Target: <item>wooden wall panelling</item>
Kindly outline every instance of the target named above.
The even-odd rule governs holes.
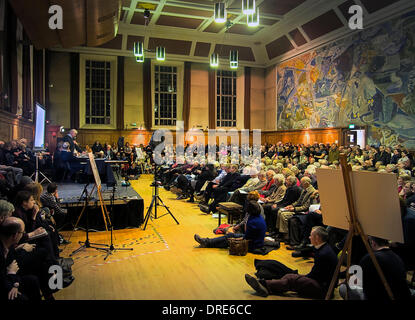
[[[26,138],[29,143],[33,140],[34,134],[34,127],[33,123],[25,120],[20,119],[13,115],[2,112],[0,114],[0,140],[7,142],[15,139]]]
[[[275,144],[281,141],[284,143],[290,142],[296,144],[313,144],[314,142],[323,143],[333,143],[337,141],[341,143],[342,128],[328,128],[326,129],[295,130],[291,131],[282,131],[262,132],[261,137],[261,143]],[[123,136],[125,141],[136,145],[142,144],[144,145],[148,144],[154,131],[144,130],[90,130],[80,129],[78,132],[78,141],[81,146],[91,145],[98,140],[101,144],[108,143],[117,143],[119,137]],[[204,131],[206,145],[208,141],[208,134],[206,131]],[[250,143],[252,146],[253,138],[252,131],[250,131]],[[176,131],[171,131],[175,142],[176,136]],[[228,137],[228,143],[232,140]],[[47,141],[49,141],[50,137],[47,137]],[[191,143],[190,141],[186,141],[187,143]]]

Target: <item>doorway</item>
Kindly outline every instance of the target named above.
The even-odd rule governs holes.
[[[360,129],[344,129],[343,132],[343,145],[346,147],[353,147],[359,145],[361,149],[364,149],[366,145],[366,129],[362,129],[358,128]]]

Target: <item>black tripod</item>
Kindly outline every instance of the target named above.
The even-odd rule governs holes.
[[[34,181],[37,183],[39,182],[39,175],[43,177],[44,178],[40,181],[41,185],[45,180],[49,182],[47,183],[52,183],[50,179],[39,169],[39,157],[40,157],[39,153],[36,152],[35,155],[36,160],[35,163],[35,171],[31,176],[31,178],[35,177]]]
[[[77,253],[83,251],[83,250],[88,248],[92,248],[97,250],[106,251],[105,247],[104,249],[99,246],[104,246],[103,244],[91,243],[89,240],[89,214],[87,209],[86,214],[86,239],[84,242],[80,241],[79,243],[81,246],[70,254],[69,256],[71,257]],[[83,191],[80,197],[80,200],[84,197],[85,200],[84,205],[78,219],[70,236],[68,240],[69,241],[74,231],[77,227],[83,214],[87,208],[89,200],[89,196],[87,188],[88,188],[89,184],[88,182],[84,187]],[[92,190],[91,193],[92,195]]]
[[[89,227],[88,210],[86,216],[86,239],[84,242],[80,241],[79,243],[81,246],[69,255],[72,256],[81,251],[87,248],[91,248],[102,251],[106,252],[107,254],[104,259],[105,261],[115,250],[134,250],[131,248],[115,248],[113,241],[113,228],[110,218],[105,208],[104,212],[105,212],[104,218],[108,223],[110,229],[111,239],[110,245],[105,244],[91,243],[89,240]],[[87,186],[88,188],[89,183],[85,185],[83,193],[81,195],[81,199],[85,193],[85,203],[74,229],[75,230],[82,216],[88,205],[89,198],[88,193]],[[115,188],[114,186],[112,191],[111,206],[111,214],[113,211],[113,206],[115,194]],[[97,193],[100,195],[101,206],[104,206],[103,200],[99,189]]]
[[[164,203],[160,197],[158,193],[158,190],[160,182],[156,179],[158,167],[155,164],[154,181],[150,186],[154,187],[153,193],[152,200],[144,220],[144,226],[143,230],[145,230],[149,219],[158,219],[168,214],[170,214],[177,224],[180,224],[177,220],[166,205]],[[168,213],[158,217],[157,214],[157,208],[158,206],[162,206],[166,209]],[[154,216],[152,216],[152,210],[154,206]]]
[[[108,248],[104,249],[107,253],[106,257],[103,259],[106,260],[110,254],[111,255],[112,255],[114,251],[121,250],[128,250],[132,251],[134,249],[132,248],[116,248],[113,243],[113,227],[111,221],[113,219],[109,219],[109,217],[108,217],[110,232],[111,237],[110,244],[111,245],[103,245]],[[113,218],[113,210],[115,199],[115,194],[116,186],[113,186],[110,204],[111,206],[111,215]]]

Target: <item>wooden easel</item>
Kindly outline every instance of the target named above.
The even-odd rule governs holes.
[[[89,146],[87,146],[88,155],[90,162],[91,167],[94,177],[95,184],[92,190],[91,191],[90,195],[92,195],[95,188],[97,189],[97,194],[103,218],[106,231],[108,231],[108,224],[109,224],[111,228],[111,220],[102,195],[102,188],[101,181],[93,153]],[[84,211],[83,209],[75,226],[76,228],[81,218]]]
[[[348,272],[349,271],[351,263],[352,245],[353,235],[360,235],[365,246],[376,269],[387,292],[391,300],[395,300],[393,294],[379,265],[365,233],[358,219],[355,208],[353,192],[350,175],[352,171],[351,167],[347,162],[346,154],[340,154],[340,160],[341,168],[346,192],[349,215],[349,229],[345,244],[330,285],[326,296],[326,300],[329,300],[333,292],[335,284],[336,284],[341,267],[347,251],[347,263],[346,282],[348,283],[350,276]],[[348,299],[348,289],[345,297]]]
[[[96,165],[95,159],[91,149],[87,146],[88,155],[90,162],[91,167],[94,177],[95,183],[90,193],[88,195],[88,190],[84,190],[86,201],[85,199],[85,204],[81,211],[81,212],[69,237],[68,241],[71,239],[74,232],[77,228],[82,217],[86,209],[88,204],[87,202],[90,197],[93,193],[96,187],[97,189],[97,193],[100,206],[106,231],[108,231],[108,224],[112,226],[109,214],[104,201],[101,190],[102,186],[101,185],[101,181]],[[92,244],[95,245],[101,245],[99,244]]]
[[[105,244],[90,243],[88,236],[88,227],[86,232],[87,240],[84,242],[79,242],[82,246],[76,250],[69,255],[71,256],[87,248],[93,248],[97,250],[103,251],[107,253],[103,260],[106,260],[114,251],[121,250],[121,251],[134,250],[131,248],[116,248],[113,243],[113,227],[111,223],[110,217],[102,196],[101,187],[101,181],[96,165],[95,159],[91,149],[87,146],[88,155],[90,162],[91,168],[94,176],[95,184],[90,194],[94,191],[95,187],[97,188],[97,193],[105,226],[106,231],[108,231],[107,222],[110,227],[110,237],[111,237],[109,245]],[[75,230],[88,204],[88,192],[85,186],[85,190],[86,196],[85,205],[79,217],[74,229]]]

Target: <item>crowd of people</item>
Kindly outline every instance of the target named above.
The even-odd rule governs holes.
[[[217,215],[220,205],[224,203],[235,203],[241,212],[241,220],[225,228],[221,237],[203,238],[197,234],[193,237],[203,248],[228,248],[231,237],[249,240],[249,252],[263,247],[267,238],[286,243],[286,247],[294,257],[315,257],[312,271],[306,275],[289,273],[277,279],[264,279],[246,275],[246,281],[259,295],[280,294],[289,290],[313,298],[324,298],[337,263],[337,254],[343,249],[347,231],[323,225],[324,208],[320,206],[316,168],[339,169],[340,154],[344,154],[353,170],[364,170],[397,175],[397,192],[401,200],[401,212],[405,243],[390,243],[384,239],[370,238],[370,242],[382,266],[386,267],[385,275],[389,283],[400,283],[392,286],[394,296],[407,299],[411,294],[406,283],[406,271],[414,269],[415,230],[415,165],[413,155],[400,145],[392,147],[344,147],[333,144],[296,145],[287,143],[268,144],[262,145],[260,158],[244,163],[241,156],[241,148],[235,154],[231,146],[224,145],[216,146],[216,162],[205,163],[210,146],[205,146],[205,154],[193,152],[191,161],[187,161],[190,154],[176,156],[173,150],[166,148],[162,154],[170,161],[160,166],[153,166],[153,145],[130,146],[128,142],[104,143],[97,141],[90,148],[97,158],[126,161],[122,168],[123,174],[132,176],[146,172],[154,172],[165,188],[177,194],[177,200],[186,200],[192,203],[198,202],[202,213]],[[0,142],[0,204],[0,259],[2,295],[8,299],[53,299],[53,291],[48,286],[49,266],[62,264],[59,247],[64,241],[57,230],[64,220],[66,212],[59,206],[57,185],[52,182],[44,193],[41,184],[35,183],[27,176],[34,172],[34,156],[25,139],[8,143]],[[60,171],[68,172],[71,180],[81,169],[75,158],[86,151],[76,143],[77,130],[71,130],[59,144],[51,159],[55,172],[54,180],[59,181]],[[380,279],[368,276],[372,281],[365,282],[361,291],[355,291],[353,297],[369,299],[387,299],[387,292],[379,286]],[[357,249],[352,252],[351,262],[361,265],[365,276],[373,269],[366,250],[358,239],[354,239]],[[68,285],[74,280],[68,269],[64,283]],[[252,153],[252,149],[245,145],[247,151]]]
[[[0,260],[0,278],[1,294],[3,299],[28,301],[41,300],[54,300],[53,294],[59,290],[68,286],[74,281],[71,270],[72,260],[60,256],[60,246],[68,243],[61,235],[58,230],[65,221],[66,211],[59,205],[58,186],[54,183],[49,184],[44,192],[41,184],[33,182],[29,177],[23,176],[20,181],[8,195],[2,195],[3,198],[0,202],[0,249],[1,253]],[[52,275],[48,272],[53,265],[62,268],[63,279],[51,279],[59,275]],[[52,288],[49,283],[57,283],[62,280],[63,288]]]
[[[247,275],[245,281],[261,295],[280,294],[289,290],[311,297],[320,298],[324,297],[337,264],[337,254],[343,249],[347,231],[323,225],[324,208],[320,207],[316,168],[338,169],[340,165],[340,154],[345,154],[352,169],[395,174],[397,181],[397,192],[401,200],[401,211],[405,243],[390,243],[382,239],[371,238],[371,244],[382,264],[387,270],[385,275],[388,281],[400,285],[393,286],[394,296],[400,298],[409,298],[410,292],[406,282],[406,271],[414,269],[415,229],[415,181],[414,160],[411,153],[400,145],[391,148],[382,146],[376,147],[367,146],[363,149],[358,146],[345,148],[336,144],[295,145],[279,143],[261,146],[261,159],[250,163],[232,164],[231,146],[220,146],[217,150],[218,156],[225,156],[225,163],[204,164],[203,157],[193,158],[191,163],[181,160],[162,167],[160,177],[165,188],[177,194],[177,200],[198,201],[200,210],[207,214],[218,215],[220,204],[232,202],[240,205],[243,221],[224,229],[224,235],[214,238],[204,238],[195,233],[195,241],[203,248],[229,248],[230,238],[240,238],[249,240],[249,248],[251,252],[264,246],[264,239],[271,237],[276,240],[285,242],[287,250],[293,250],[292,257],[305,257],[314,256],[315,262],[312,272],[304,276],[290,274],[281,279],[268,281]],[[365,276],[373,267],[362,242],[355,238],[356,246],[352,253],[352,263],[361,265]],[[372,277],[372,281],[362,288],[362,293],[353,296],[368,299],[388,298],[386,291],[379,286],[380,278]]]

